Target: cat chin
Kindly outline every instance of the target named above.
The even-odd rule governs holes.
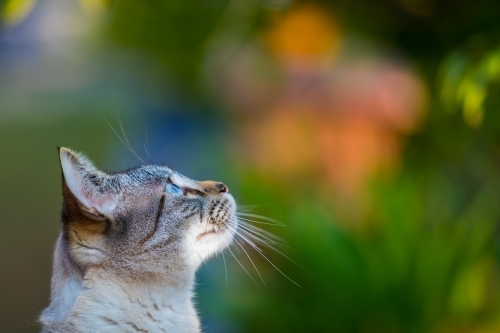
[[[186,248],[190,249],[188,252],[188,259],[195,268],[202,264],[204,261],[221,252],[231,244],[233,240],[235,232],[234,231],[237,226],[232,222],[228,222],[228,225],[218,230],[212,227],[208,230],[205,228],[199,230],[194,234],[192,234]]]
[[[231,226],[229,227],[224,227],[218,230],[214,229],[207,231],[203,232],[197,236],[197,243],[206,248],[207,253],[214,252],[218,252],[222,250],[230,245],[233,239],[235,226]],[[213,248],[212,250],[209,248]]]

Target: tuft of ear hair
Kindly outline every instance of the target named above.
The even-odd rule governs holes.
[[[83,215],[92,220],[98,221],[102,221],[112,214],[116,206],[118,198],[117,194],[108,185],[110,176],[103,172],[96,169],[90,161],[86,157],[67,148],[61,147],[59,150],[60,161],[64,182],[70,192],[76,200]]]

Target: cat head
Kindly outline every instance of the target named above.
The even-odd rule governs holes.
[[[110,174],[96,169],[91,162],[82,155],[61,147],[59,151],[63,178],[62,235],[70,257],[79,268],[83,271],[92,267],[105,267],[109,270],[115,270],[124,275],[134,276],[138,274],[166,274],[184,272],[193,272],[206,259],[227,247],[231,243],[236,227],[236,205],[226,186],[220,182],[208,181],[199,182],[188,178],[165,166],[155,165],[146,165],[120,173]]]

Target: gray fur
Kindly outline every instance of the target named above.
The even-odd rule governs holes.
[[[63,189],[62,229],[55,250],[50,304],[43,312],[40,318],[44,332],[185,332],[200,332],[200,324],[192,302],[194,273],[202,262],[229,245],[233,238],[236,209],[234,199],[227,192],[227,188],[220,183],[194,181],[164,166],[148,165],[117,174],[107,174],[97,169],[83,156],[62,147],[60,154],[64,182]],[[176,185],[181,191],[165,191],[168,181]]]

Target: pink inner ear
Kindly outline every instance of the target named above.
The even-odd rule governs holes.
[[[103,221],[106,219],[106,215],[102,214],[94,208],[89,208],[85,206],[80,204],[79,207],[82,213],[88,217],[93,220],[99,221]]]
[[[110,215],[114,210],[117,200],[117,196],[111,193],[107,194],[100,193],[94,184],[86,179],[85,175],[90,172],[99,172],[90,165],[89,166],[90,171],[82,170],[82,166],[85,166],[85,161],[81,161],[77,155],[70,151],[62,147],[60,153],[62,171],[63,171],[65,182],[71,192],[80,203],[81,205],[85,206],[89,212],[94,210],[103,215]]]

